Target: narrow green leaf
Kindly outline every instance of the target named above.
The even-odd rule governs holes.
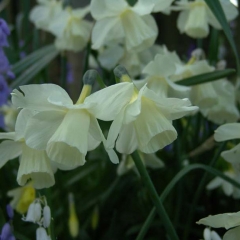
[[[27,84],[27,83],[31,81],[32,78],[48,65],[59,53],[56,49],[55,50],[48,54],[43,57],[32,65],[21,74],[10,86],[11,88],[15,88],[21,85]]]
[[[235,73],[236,72],[235,69],[225,69],[227,70],[216,71],[209,73],[202,74],[198,75],[188,78],[186,78],[177,82],[176,83],[180,85],[189,86],[206,83],[207,82],[215,81],[220,79],[225,78]]]
[[[36,51],[35,51],[20,61],[16,63],[12,66],[12,70],[16,75],[20,73],[26,69],[37,61],[43,57],[47,54],[51,54],[49,53],[56,51],[54,45],[51,44],[51,45],[46,46]]]
[[[232,49],[236,59],[237,68],[238,76],[240,73],[240,63],[237,49],[228,23],[221,5],[219,1],[220,0],[205,0],[211,10],[221,25],[226,36]]]

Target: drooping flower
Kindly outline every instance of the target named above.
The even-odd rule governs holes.
[[[1,234],[0,235],[0,239],[3,240],[14,240],[16,239],[13,234],[12,232],[12,228],[10,224],[10,223],[7,222],[7,224],[6,222],[2,228]]]
[[[36,223],[40,221],[42,213],[41,214],[42,210],[41,204],[37,201],[34,201],[34,202],[30,204],[28,209],[26,217],[23,218],[24,221]]]
[[[54,0],[37,0],[37,1],[39,5],[36,6],[31,10],[30,15],[30,21],[32,21],[37,28],[42,29],[48,31],[49,27],[50,22],[51,23],[55,16],[62,12],[62,1]]]
[[[116,148],[120,153],[129,154],[138,149],[145,153],[153,153],[174,141],[177,137],[177,133],[175,129],[172,125],[172,120],[179,118],[199,108],[192,106],[188,99],[167,98],[164,96],[157,95],[145,86],[139,91],[131,81],[125,69],[121,66],[120,66],[115,69],[115,75],[123,81],[123,82],[99,91],[93,94],[86,99],[86,103],[92,104],[93,107],[89,109],[97,118],[106,121],[114,120],[110,128],[107,141],[109,148],[113,148],[116,140]]]
[[[203,235],[204,239],[205,240],[221,240],[220,236],[214,231],[209,229],[210,228],[205,228],[204,231]]]
[[[204,38],[208,36],[209,32],[209,25],[215,28],[220,29],[222,28],[218,21],[213,14],[204,0],[197,0],[191,1],[185,0],[181,0],[176,2],[177,6],[171,8],[177,10],[182,11],[179,16],[177,22],[177,26],[180,32],[185,33],[189,36],[195,38]],[[238,14],[237,8],[228,0],[220,0],[223,10],[228,21],[230,21],[236,18]]]
[[[85,163],[85,157],[88,151],[95,149],[102,141],[106,148],[105,139],[96,118],[89,112],[89,108],[93,105],[84,102],[85,98],[90,94],[91,90],[92,79],[88,72],[84,77],[84,81],[89,83],[84,85],[82,92],[76,104],[74,104],[64,89],[56,85],[52,84],[33,85],[21,86],[20,88],[24,95],[20,91],[16,90],[13,91],[12,98],[13,103],[16,107],[28,109],[37,112],[29,121],[27,126],[25,138],[26,140],[26,144],[30,147],[42,151],[46,150],[48,157],[57,164],[59,168],[64,170],[68,169],[72,169],[82,165]],[[112,162],[117,163],[118,159],[116,153],[111,149],[106,149]]]
[[[240,212],[236,212],[238,213],[228,213],[213,215],[211,215],[205,218],[201,219],[196,223],[198,224],[202,224],[210,227],[217,228],[224,228],[228,230],[224,235],[223,238],[223,240],[234,240],[239,238],[240,232]]]
[[[55,45],[58,49],[62,50],[79,51],[86,47],[87,43],[90,38],[90,35],[92,27],[92,23],[83,19],[90,11],[89,6],[83,8],[73,9],[70,7],[68,7],[63,10],[57,15],[54,18],[49,25],[48,30],[56,36]]]
[[[103,0],[92,0],[91,3],[91,13],[94,19],[98,20],[97,21],[93,29],[92,36],[92,48],[97,49],[112,42],[123,42],[125,47],[127,51],[141,51],[153,45],[158,33],[158,29],[156,23],[154,19],[150,14],[154,8],[154,4],[150,4],[145,1],[139,1],[132,7],[124,0],[113,1]]]

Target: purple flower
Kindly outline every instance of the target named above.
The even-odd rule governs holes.
[[[11,90],[8,86],[7,82],[6,81],[2,75],[0,75],[0,106],[6,103],[7,103],[8,98],[11,92]]]
[[[68,83],[72,83],[74,81],[72,67],[68,62],[67,65],[67,81]]]
[[[3,49],[0,48],[0,74],[4,74],[8,72],[10,69],[9,61],[8,60],[3,50]]]
[[[9,27],[8,26],[5,20],[4,19],[0,19],[0,47],[8,47],[9,45],[7,39],[7,38],[10,33]]]
[[[5,223],[2,229],[0,237],[0,240],[15,240],[15,237],[13,236],[11,227],[9,223]]]
[[[6,210],[9,218],[12,219],[13,219],[14,215],[14,213],[13,209],[9,203],[6,207]]]

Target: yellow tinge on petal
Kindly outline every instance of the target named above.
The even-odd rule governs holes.
[[[22,193],[16,207],[16,211],[22,214],[26,213],[30,204],[34,201],[36,194],[36,192],[34,188],[30,185],[30,186],[23,187],[22,192]]]
[[[91,226],[94,231],[97,227],[99,222],[99,210],[98,206],[96,206],[93,211],[91,221]]]
[[[71,194],[70,192],[69,197],[69,218],[68,223],[70,235],[74,238],[78,236],[79,230],[79,221],[76,213],[74,199],[72,192]]]

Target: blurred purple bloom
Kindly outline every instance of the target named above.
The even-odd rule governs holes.
[[[2,229],[1,235],[0,236],[0,240],[15,240],[15,237],[13,236],[11,227],[9,223],[5,223]]]
[[[9,45],[7,39],[7,38],[10,33],[9,27],[8,26],[5,20],[4,19],[0,19],[0,47],[8,47]]]
[[[9,61],[8,60],[3,50],[3,49],[0,48],[0,74],[2,74],[7,73],[10,69]]]
[[[196,45],[193,43],[191,43],[187,51],[187,58],[190,59],[191,57],[192,52],[196,49]]]
[[[12,219],[13,219],[14,215],[14,213],[13,209],[9,203],[6,207],[6,210],[9,218]]]
[[[67,81],[68,83],[72,83],[74,81],[72,68],[70,64],[68,62],[67,64]]]
[[[6,81],[2,75],[0,75],[0,106],[6,103],[7,103],[8,98],[11,92],[11,90],[8,86],[7,82]]]

